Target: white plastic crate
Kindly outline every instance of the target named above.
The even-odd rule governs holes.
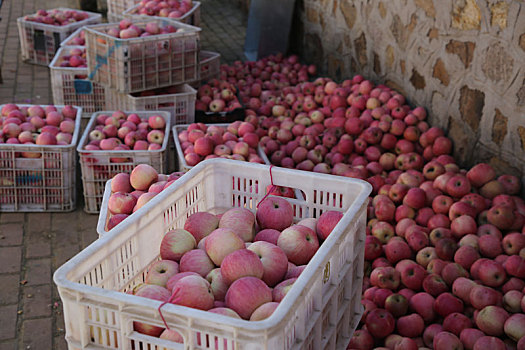
[[[130,8],[134,6],[140,2],[140,0],[107,0],[107,12],[108,22],[118,22],[124,18],[123,13]]]
[[[24,17],[17,18],[17,22],[21,47],[22,59],[30,63],[38,64],[47,66],[53,59],[57,50],[59,49],[61,42],[69,36],[79,28],[87,25],[101,23],[101,14],[85,11],[81,11],[90,14],[87,19],[66,25],[62,26],[57,26],[34,22],[25,20]],[[66,8],[57,8],[60,10],[73,10]]]
[[[97,232],[100,236],[104,234],[108,233],[106,226],[111,216],[108,210],[108,202],[111,195],[111,180],[107,180],[105,187],[98,220],[97,225]]]
[[[63,303],[67,341],[70,349],[214,349],[214,342],[222,350],[345,349],[362,314],[361,296],[363,275],[366,210],[371,186],[362,180],[274,167],[272,171],[274,184],[282,186],[296,187],[306,193],[306,200],[287,199],[295,206],[295,221],[308,217],[319,217],[325,210],[339,210],[345,214],[323,244],[273,314],[266,320],[255,322],[246,321],[173,304],[163,306],[163,314],[169,327],[179,332],[184,337],[184,344],[178,344],[137,333],[133,329],[133,320],[164,327],[158,311],[161,302],[125,293],[143,281],[148,267],[159,258],[159,245],[165,233],[174,228],[183,226],[187,217],[196,211],[222,212],[228,208],[241,206],[255,212],[257,203],[265,196],[265,187],[271,184],[269,166],[221,159],[213,159],[200,163],[136,212],[136,216],[125,220],[58,269],[53,276]]]
[[[126,39],[119,39],[106,34],[107,30],[118,25],[114,23],[95,25],[86,27],[86,40],[89,78],[104,85],[123,93],[129,93],[136,92],[181,84],[199,79],[199,36],[200,28],[167,19],[159,19],[152,17],[134,21],[135,25],[143,27],[149,22],[156,22],[161,26],[170,25],[183,30],[173,33]]]
[[[200,9],[201,3],[197,1],[193,1],[193,5],[192,9],[179,18],[169,18],[172,20],[191,25],[199,27],[200,25]],[[137,13],[139,5],[138,4],[129,8],[123,12],[124,17],[129,18],[135,19],[150,18],[156,18],[163,19],[167,17],[154,16],[142,15]]]
[[[200,57],[201,61],[200,62],[200,80],[201,84],[210,80],[214,78],[219,78],[220,70],[220,54],[215,52],[210,51],[206,51],[202,50]]]
[[[61,47],[66,46],[80,46],[80,45],[74,43],[73,40],[81,35],[81,34],[84,30],[84,28],[80,27],[82,28],[79,28],[75,31],[69,36],[62,41],[60,45]],[[86,46],[84,45],[86,44],[82,45],[81,46]]]
[[[69,67],[60,67],[60,58],[69,54],[73,48],[86,48],[83,46],[64,46],[59,49],[50,65],[49,65],[54,104],[63,105],[74,105],[82,107],[83,117],[90,117],[94,112],[109,109],[106,105],[107,96],[109,92],[107,88],[100,84],[87,79],[88,72],[87,68]]]
[[[159,94],[148,96],[137,96],[141,93],[129,94],[120,93],[114,90],[110,90],[109,104],[113,106],[112,108],[124,110],[152,110],[165,111],[171,113],[171,125],[186,124],[194,123],[195,113],[196,90],[187,84],[184,84],[172,87],[174,93],[166,94]]]
[[[126,151],[116,150],[100,150],[91,151],[83,149],[89,142],[89,132],[95,128],[96,122],[96,117],[101,114],[107,114],[111,115],[113,111],[102,111],[93,114],[82,136],[77,149],[79,155],[82,177],[85,206],[84,210],[88,213],[99,213],[106,182],[118,173],[123,172],[130,173],[135,166],[139,164],[148,164],[155,168],[159,173],[165,173],[167,166],[167,147],[171,123],[171,119],[169,113],[160,111],[126,111],[125,114],[135,113],[142,118],[146,118],[153,115],[161,115],[166,121],[165,135],[162,147],[158,150],[148,150],[142,151],[132,150]]]
[[[175,145],[176,153],[177,153],[178,171],[182,171],[185,172],[194,168],[186,163],[180,142],[178,138],[178,133],[188,128],[189,124],[184,125],[176,125],[172,127],[172,134]],[[269,159],[265,156],[261,147],[257,147],[257,152],[258,154],[266,164],[270,164]],[[216,126],[226,127],[230,124],[207,124],[207,126],[215,125]]]
[[[80,107],[76,107],[77,111],[73,136],[70,145],[43,145],[11,144],[0,143],[0,212],[65,212],[74,210],[76,202],[76,145],[79,138],[82,112]],[[21,157],[21,152],[41,153],[40,158],[27,158]],[[65,106],[56,106],[59,111]],[[18,104],[18,106],[31,106],[31,105]]]

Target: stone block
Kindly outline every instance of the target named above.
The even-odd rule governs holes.
[[[489,46],[484,56],[484,59],[481,68],[485,75],[491,80],[496,83],[503,82],[503,83],[511,81],[514,65],[514,60],[506,48],[504,44],[498,42],[498,43]]]
[[[410,81],[416,90],[421,90],[425,88],[426,84],[424,77],[415,69],[413,67],[412,72],[412,74],[410,78]]]
[[[476,45],[474,42],[464,42],[456,40],[450,40],[446,46],[446,52],[457,55],[466,68],[468,68],[473,58]]]
[[[496,108],[495,110],[495,114],[493,123],[492,128],[492,141],[498,145],[499,146],[501,146],[504,139],[507,133],[507,130],[508,118],[502,114],[500,110]]]
[[[453,7],[451,15],[452,17],[452,27],[463,30],[467,30],[480,29],[481,15],[481,11],[475,0],[464,0],[460,1],[453,1]]]
[[[459,105],[459,109],[461,117],[470,127],[474,132],[477,132],[479,127],[484,105],[485,105],[485,93],[481,91],[475,89],[471,89],[465,85],[460,90]]]
[[[444,86],[448,86],[450,82],[450,78],[447,70],[443,61],[439,58],[438,58],[434,66],[433,71],[433,77],[439,80]]]

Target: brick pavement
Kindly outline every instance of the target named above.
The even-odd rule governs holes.
[[[59,295],[52,281],[54,270],[97,238],[96,231],[97,215],[87,215],[83,210],[82,191],[80,180],[78,180],[77,210],[70,213],[0,213],[0,350],[23,349],[68,349],[64,337],[64,325]],[[48,68],[21,62],[16,19],[37,9],[61,6],[78,8],[78,0],[9,0],[3,2],[0,12],[0,58],[3,80],[0,84],[0,104],[10,102],[44,104],[52,103]],[[246,19],[242,12],[227,0],[202,0],[201,16],[202,22],[201,45],[203,49],[220,52],[223,64],[243,59],[243,53]]]

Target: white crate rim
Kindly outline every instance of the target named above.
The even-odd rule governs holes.
[[[77,36],[85,29],[84,26],[82,26],[73,32],[72,34],[67,37],[61,42],[60,47],[73,46],[78,46],[80,45],[71,45],[67,44],[67,43]],[[84,46],[80,46],[81,47],[85,47],[85,44]]]
[[[319,264],[324,257],[323,253],[331,249],[335,242],[343,233],[342,227],[349,226],[352,220],[356,219],[360,209],[364,206],[366,208],[368,196],[372,189],[371,185],[367,181],[345,177],[337,177],[329,174],[311,173],[316,177],[327,180],[350,183],[360,186],[362,190],[345,212],[343,216],[330,235],[319,248],[318,250],[273,314],[267,319],[260,321],[250,321],[223,316],[221,320],[222,324],[253,331],[263,331],[284,321],[284,318],[294,304],[299,302],[299,295],[304,291],[307,284],[312,278],[315,270],[325,268]],[[87,290],[94,295],[102,299],[110,299],[117,304],[123,301],[128,302],[134,306],[146,305],[153,309],[157,309],[162,303],[158,301],[124,293],[81,284],[68,280],[67,275],[78,265],[98,251],[106,248],[111,240],[122,242],[127,238],[120,234],[133,224],[133,220],[124,220],[109,233],[98,239],[55,271],[53,279],[57,286],[68,288],[77,292],[83,293]],[[262,169],[268,172],[271,166],[254,163],[242,163],[237,161],[225,159],[209,159],[198,164],[176,181],[173,185],[161,192],[150,201],[144,205],[143,212],[151,212],[157,210],[156,203],[165,200],[177,189],[184,186],[194,175],[208,166],[218,165],[245,166]],[[204,320],[210,317],[208,312],[174,304],[166,304],[163,308],[163,316],[172,315],[187,316]],[[272,171],[283,174],[298,171],[278,167],[274,167]]]
[[[168,94],[157,95],[147,96],[135,96],[131,95],[134,93],[122,93],[128,96],[126,97],[134,102],[141,99],[156,98],[161,98],[159,97],[167,98],[179,96],[185,94],[196,94],[198,90],[196,90],[189,85],[185,83],[184,84],[178,85],[176,86],[181,88],[181,91],[176,93]]]
[[[161,148],[157,150],[92,150],[86,150],[82,148],[88,143],[89,132],[93,130],[95,126],[97,116],[103,114],[111,115],[114,111],[100,111],[92,114],[88,124],[85,129],[81,139],[77,147],[77,152],[80,154],[102,154],[117,155],[134,153],[132,154],[144,154],[161,153],[165,151],[168,145],[171,122],[171,117],[169,112],[159,111],[123,111],[126,115],[133,114],[133,113],[147,116],[162,115],[166,122],[164,139]]]
[[[204,50],[200,50],[201,58],[200,64],[205,64],[211,60],[221,56],[220,53],[212,51]],[[205,56],[204,58],[202,57]]]
[[[186,13],[182,16],[178,18],[173,18],[157,16],[152,16],[134,13],[140,4],[137,4],[123,12],[123,16],[128,16],[134,18],[157,18],[161,19],[168,18],[171,20],[176,21],[182,21],[191,16],[200,8],[201,4],[199,1],[193,1],[194,6],[193,6],[191,10]]]
[[[0,143],[0,150],[8,148],[10,149],[14,147],[15,149],[20,148],[38,149],[42,149],[47,150],[56,148],[61,149],[76,148],[77,142],[79,138],[80,129],[82,112],[82,108],[78,106],[71,106],[77,109],[75,120],[75,128],[72,139],[71,143],[67,145],[47,145],[25,144],[12,144]],[[31,104],[16,104],[17,106],[22,107],[40,106],[42,107],[49,106],[53,106],[60,110],[65,107],[65,105]],[[0,110],[4,105],[5,104],[0,104]]]
[[[114,41],[117,47],[125,43],[135,43],[156,40],[163,40],[175,37],[180,37],[192,35],[201,31],[201,28],[161,17],[149,17],[144,18],[142,16],[140,20],[133,23],[135,25],[140,25],[152,22],[160,22],[166,25],[171,25],[177,29],[181,28],[186,30],[181,33],[176,32],[172,33],[159,34],[150,36],[124,39],[111,36],[104,32],[97,29],[102,29],[115,27],[119,23],[107,23],[88,25],[83,27],[87,32],[91,32],[97,35],[101,35]]]
[[[69,8],[60,7],[47,10],[45,11],[56,10],[61,10],[63,11],[70,10],[88,13],[89,17],[81,21],[73,22],[62,26],[58,26],[42,23],[30,21],[24,19],[25,16],[17,18],[17,22],[25,23],[29,23],[33,25],[51,30],[62,29],[68,29],[72,27],[76,27],[76,26],[91,22],[93,19],[97,18],[101,19],[102,15],[98,13],[82,10]],[[36,15],[36,13],[27,15],[28,16]]]

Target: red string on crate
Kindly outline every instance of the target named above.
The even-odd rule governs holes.
[[[163,322],[166,328],[167,329],[169,330],[170,329],[162,313],[161,309],[165,304],[170,303],[174,303],[172,302],[177,300],[173,300],[173,299],[175,295],[176,291],[174,291],[171,296],[169,300],[168,301],[164,301],[158,308],[158,311]]]
[[[270,190],[268,191],[267,192],[263,198],[257,203],[256,208],[258,208],[260,204],[261,203],[262,203],[277,186],[273,183],[273,178],[272,171],[273,165],[270,165],[269,169],[271,184]]]

